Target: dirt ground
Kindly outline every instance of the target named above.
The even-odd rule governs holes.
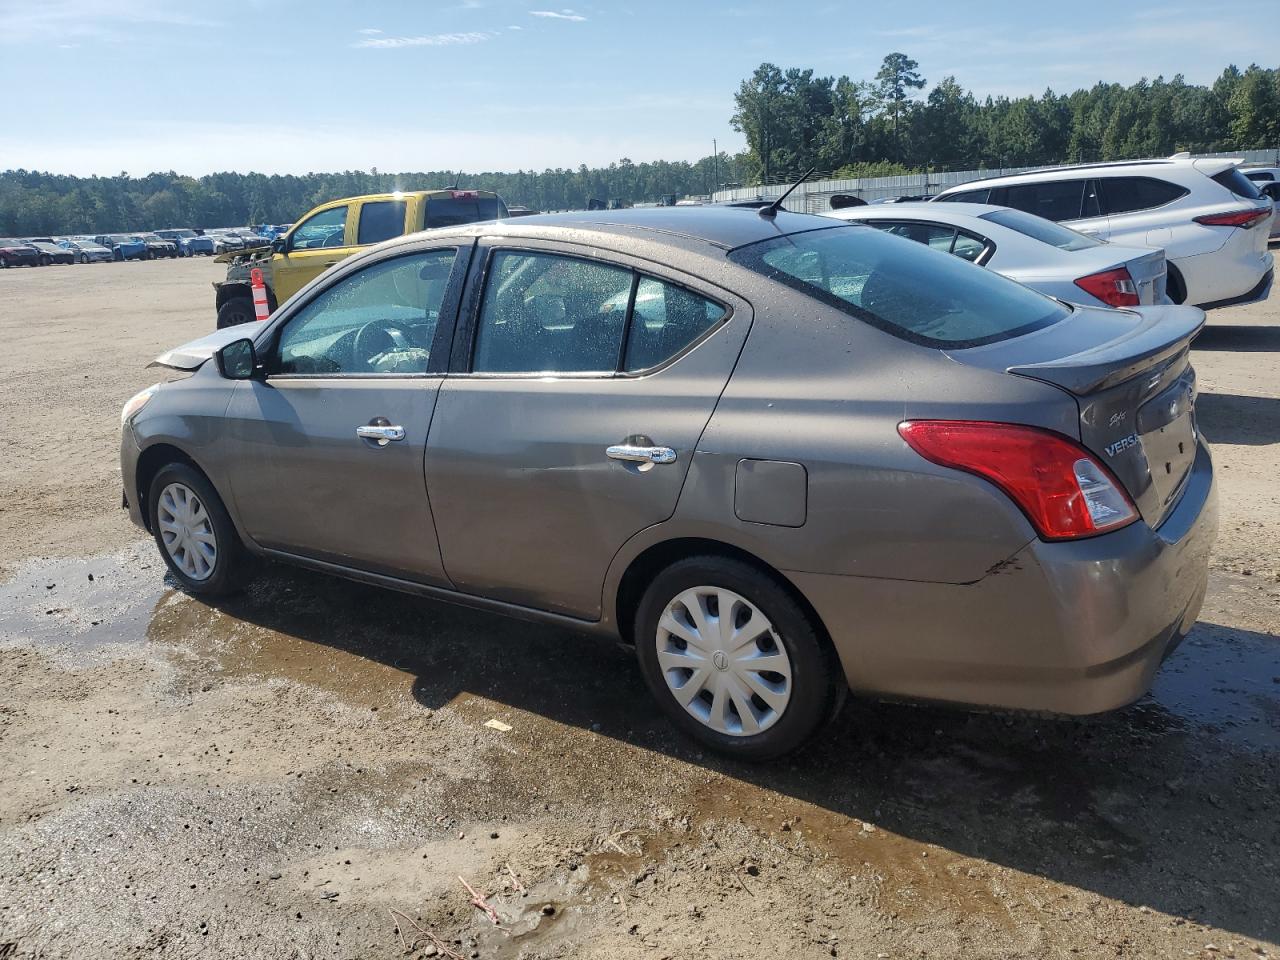
[[[742,766],[702,753],[656,716],[630,655],[597,641],[284,568],[268,568],[241,598],[211,606],[172,589],[156,552],[119,510],[118,409],[131,393],[162,377],[143,367],[157,352],[211,330],[213,263],[197,260],[0,271],[0,720],[0,959],[123,956],[310,958],[894,958],[1243,957],[1280,955],[1280,380],[1280,302],[1217,312],[1196,345],[1201,424],[1217,455],[1223,516],[1208,599],[1199,625],[1163,670],[1152,695],[1128,710],[1088,721],[1060,721],[851,701],[832,729],[799,755],[777,764]],[[464,880],[487,897],[499,923],[472,905]]]

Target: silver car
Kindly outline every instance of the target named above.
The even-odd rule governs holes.
[[[1106,243],[1024,211],[983,204],[953,203],[906,203],[835,210],[826,216],[869,225],[921,243],[981,265],[1059,299],[1094,306],[1137,306],[1172,302],[1166,294],[1166,259],[1162,250]]]
[[[289,300],[267,322],[227,328],[159,357],[179,378],[136,395],[124,408],[121,462],[129,515],[152,533],[175,580],[194,595],[216,595],[243,585],[260,557],[631,642],[656,701],[683,729],[716,749],[750,759],[794,750],[834,714],[849,687],[861,694],[1084,715],[1138,699],[1199,612],[1217,520],[1211,456],[1198,431],[1188,345],[1205,318],[1195,307],[1157,306],[1121,310],[1067,306],[975,265],[871,228],[771,210],[704,207],[540,216],[431,231],[390,240],[334,267]]]

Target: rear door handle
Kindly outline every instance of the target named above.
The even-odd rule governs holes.
[[[404,441],[406,434],[403,426],[384,424],[359,425],[356,429],[356,435],[363,439],[375,441],[378,446],[384,446],[391,441]]]
[[[676,452],[673,448],[661,446],[643,446],[624,443],[610,446],[606,449],[606,453],[609,458],[622,461],[659,464],[669,464],[675,462],[677,458]]]

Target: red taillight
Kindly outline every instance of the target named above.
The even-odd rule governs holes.
[[[1244,229],[1250,228],[1260,223],[1270,215],[1271,211],[1255,209],[1199,216],[1194,218],[1195,222],[1205,225],[1215,226],[1238,227]]]
[[[1079,444],[1060,434],[1032,426],[978,421],[907,421],[898,425],[900,435],[918,454],[934,463],[974,474],[994,483],[1018,505],[1043,539],[1052,540],[1086,537],[1123,527],[1139,517],[1132,501],[1109,470]]]
[[[1127,268],[1120,267],[1079,278],[1074,281],[1076,285],[1097,299],[1113,307],[1137,306],[1140,302],[1136,287]]]

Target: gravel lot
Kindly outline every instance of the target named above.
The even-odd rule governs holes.
[[[1201,423],[1217,454],[1223,517],[1203,620],[1162,672],[1154,695],[1122,713],[1078,723],[851,701],[832,730],[799,756],[778,764],[742,767],[701,753],[655,716],[630,655],[592,640],[284,568],[269,568],[243,597],[211,607],[171,588],[156,553],[120,511],[116,451],[119,405],[158,376],[143,366],[161,350],[211,330],[213,263],[201,259],[0,271],[0,685],[0,958],[163,957],[808,958],[1233,957],[1280,955],[1280,319],[1280,302],[1217,312],[1196,345]],[[501,924],[474,907],[460,877],[487,896]]]

